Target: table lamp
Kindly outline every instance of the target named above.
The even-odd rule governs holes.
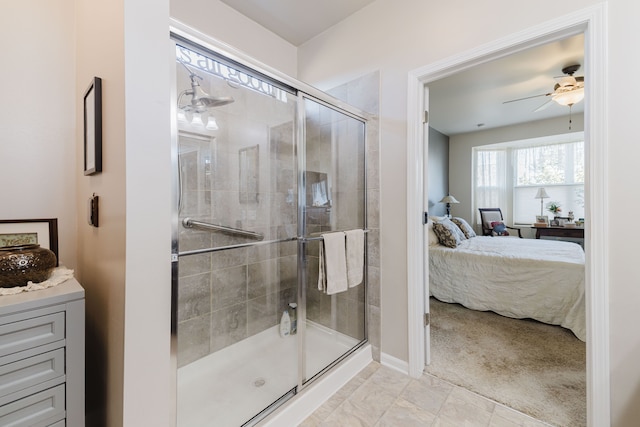
[[[540,216],[544,215],[543,214],[543,200],[550,197],[546,192],[544,188],[539,188],[534,198],[539,199],[540,199],[541,209]]]
[[[455,199],[456,198],[450,195],[447,195],[440,200],[440,203],[446,203],[447,217],[451,218],[450,212],[450,208],[452,203],[461,203]]]

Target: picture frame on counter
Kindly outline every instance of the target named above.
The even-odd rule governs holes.
[[[29,244],[37,244],[44,248],[49,249],[56,255],[56,266],[59,266],[58,247],[58,233],[57,218],[51,219],[10,219],[0,220],[0,247],[15,246]]]
[[[548,216],[544,215],[536,215],[536,224],[544,224],[544,226],[549,226],[549,220]]]

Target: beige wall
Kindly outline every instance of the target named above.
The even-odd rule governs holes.
[[[407,361],[406,222],[406,133],[407,75],[409,71],[464,52],[475,47],[600,2],[589,0],[574,0],[560,3],[549,0],[527,3],[496,0],[480,3],[456,1],[437,4],[415,0],[404,1],[402,9],[393,0],[379,0],[299,48],[299,79],[323,88],[332,86],[368,71],[379,69],[382,77],[381,86],[381,260],[382,352]],[[640,154],[640,147],[636,143],[635,108],[632,102],[640,90],[637,86],[628,84],[628,76],[640,73],[640,57],[629,54],[629,42],[640,35],[633,17],[640,12],[638,4],[622,0],[610,0],[608,22],[609,84],[607,93],[610,98],[608,125],[608,207],[613,218],[623,211],[627,216],[640,211],[640,197],[628,197],[637,193],[634,183],[640,179],[640,169],[635,164]],[[610,289],[611,336],[612,426],[633,426],[640,417],[640,337],[630,325],[640,324],[640,313],[634,307],[640,299],[640,272],[634,265],[637,252],[634,241],[625,236],[625,221],[610,221],[607,245],[611,270],[607,273]]]
[[[125,113],[125,150],[123,162],[126,177],[125,196],[126,216],[124,340],[123,405],[123,426],[167,426],[174,415],[171,404],[159,404],[172,396],[172,367],[170,351],[171,274],[170,255],[171,249],[172,197],[171,108],[172,71],[175,67],[174,51],[167,40],[167,20],[169,13],[169,0],[126,0],[124,4],[124,100],[119,106]]]
[[[640,417],[640,337],[635,325],[640,324],[640,312],[637,305],[640,300],[640,270],[637,265],[638,251],[635,239],[625,236],[628,232],[627,221],[619,220],[620,216],[633,218],[640,210],[640,199],[636,185],[640,180],[640,169],[636,161],[640,156],[640,147],[638,143],[637,108],[634,100],[640,96],[640,87],[626,84],[627,76],[640,73],[640,56],[628,54],[629,41],[638,39],[640,35],[637,19],[640,14],[640,3],[621,0],[609,0],[609,9],[609,111],[608,129],[609,157],[607,162],[609,170],[608,205],[610,213],[608,246],[610,266],[608,276],[610,281],[611,345],[611,378],[612,426],[636,426]]]
[[[124,101],[123,4],[115,2],[102,3],[98,11],[93,1],[79,0],[75,2],[76,28],[76,149],[76,162],[74,167],[77,193],[76,204],[77,211],[78,251],[76,277],[86,290],[87,377],[86,397],[87,419],[90,424],[112,426],[117,426],[122,419],[123,401],[125,272],[125,186],[126,182],[125,163],[125,120]],[[94,75],[102,78],[103,158],[103,173],[83,177],[83,109],[82,96]],[[99,196],[99,228],[89,226],[86,221],[86,201],[94,192]]]
[[[30,1],[4,2],[0,8],[0,26],[3,38],[3,57],[0,69],[0,88],[2,100],[0,104],[0,178],[1,186],[0,219],[58,218],[59,232],[59,262],[72,270],[76,265],[76,237],[75,180],[77,175],[75,145],[75,69],[73,0]]]
[[[218,0],[172,0],[170,12],[171,17],[199,31],[249,55],[255,59],[292,77],[296,77],[297,69],[297,48],[281,38]]]

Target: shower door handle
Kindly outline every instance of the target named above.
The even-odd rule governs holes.
[[[198,221],[193,220],[189,218],[185,218],[182,222],[184,227],[189,228],[193,228],[203,230],[205,231],[220,232],[231,235],[250,238],[256,240],[263,240],[264,236],[263,234],[251,231],[245,230],[224,226]]]

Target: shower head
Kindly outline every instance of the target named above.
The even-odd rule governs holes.
[[[226,105],[235,101],[232,97],[218,97],[207,94],[201,87],[196,78],[202,78],[194,74],[190,74],[192,90],[185,93],[192,96],[191,103],[191,108],[195,110],[200,109],[204,109]]]
[[[183,62],[179,61],[190,73],[191,85],[191,90],[186,90],[181,93],[178,99],[178,107],[187,112],[196,112],[200,113],[205,112],[210,108],[226,105],[235,102],[233,98],[228,96],[222,97],[218,97],[207,94],[201,87],[198,81],[198,79],[202,80],[202,77],[192,72]],[[190,104],[180,105],[180,99],[185,95],[193,96],[192,97]]]

